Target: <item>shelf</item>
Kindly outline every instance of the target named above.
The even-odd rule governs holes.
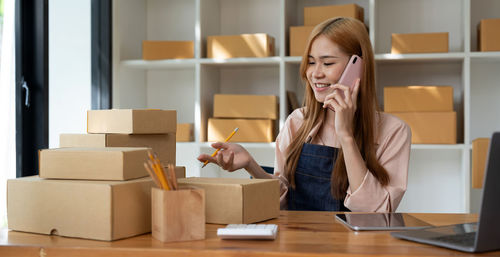
[[[202,64],[220,66],[239,66],[266,65],[279,65],[281,58],[276,56],[276,57],[253,58],[241,58],[219,59],[203,58],[198,61]]]
[[[493,60],[500,61],[500,52],[471,52],[470,55],[471,59],[488,60]]]
[[[121,65],[128,68],[132,68],[145,70],[164,69],[175,69],[194,68],[197,61],[196,59],[176,59],[160,60],[150,61],[138,59],[139,60],[127,60],[121,61]]]
[[[412,150],[461,150],[466,149],[466,146],[463,144],[452,144],[448,145],[444,144],[412,144],[411,147]]]
[[[414,54],[389,54],[391,53],[383,54],[376,54],[374,59],[378,62],[382,62],[387,63],[391,62],[412,61],[446,61],[444,62],[451,61],[462,61],[466,55],[462,52],[450,52],[448,53],[436,53]]]

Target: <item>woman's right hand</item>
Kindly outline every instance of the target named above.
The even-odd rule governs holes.
[[[248,167],[252,159],[251,155],[248,152],[245,148],[238,144],[230,143],[225,143],[217,142],[210,145],[216,149],[220,149],[216,156],[212,157],[211,155],[206,154],[202,154],[197,158],[200,162],[204,162],[208,160],[210,163],[214,163],[218,165],[223,169],[231,172],[240,169]]]

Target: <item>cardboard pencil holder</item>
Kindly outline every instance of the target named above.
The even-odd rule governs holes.
[[[178,190],[164,190],[153,187],[152,190],[152,236],[156,239],[164,242],[185,241],[205,239],[205,193],[203,189],[186,188],[182,188]]]

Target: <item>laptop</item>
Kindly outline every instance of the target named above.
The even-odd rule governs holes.
[[[382,230],[405,230],[420,229],[430,227],[432,227],[432,225],[414,217],[406,213],[345,213],[341,214],[336,214],[335,216],[337,220],[338,220],[347,226],[352,230],[357,231]]]
[[[495,132],[492,137],[490,144],[487,164],[485,172],[484,183],[481,206],[478,222],[428,228],[419,230],[396,232],[392,232],[391,235],[397,238],[463,251],[468,252],[483,252],[487,251],[500,250],[500,203],[497,198],[500,194],[500,132]]]

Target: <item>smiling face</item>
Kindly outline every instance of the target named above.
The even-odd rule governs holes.
[[[349,60],[349,56],[341,50],[337,44],[333,42],[324,35],[320,35],[312,42],[308,59],[308,64],[306,72],[307,79],[313,91],[317,101],[323,103],[326,96],[332,93],[334,89],[329,88],[336,83],[340,78]]]

